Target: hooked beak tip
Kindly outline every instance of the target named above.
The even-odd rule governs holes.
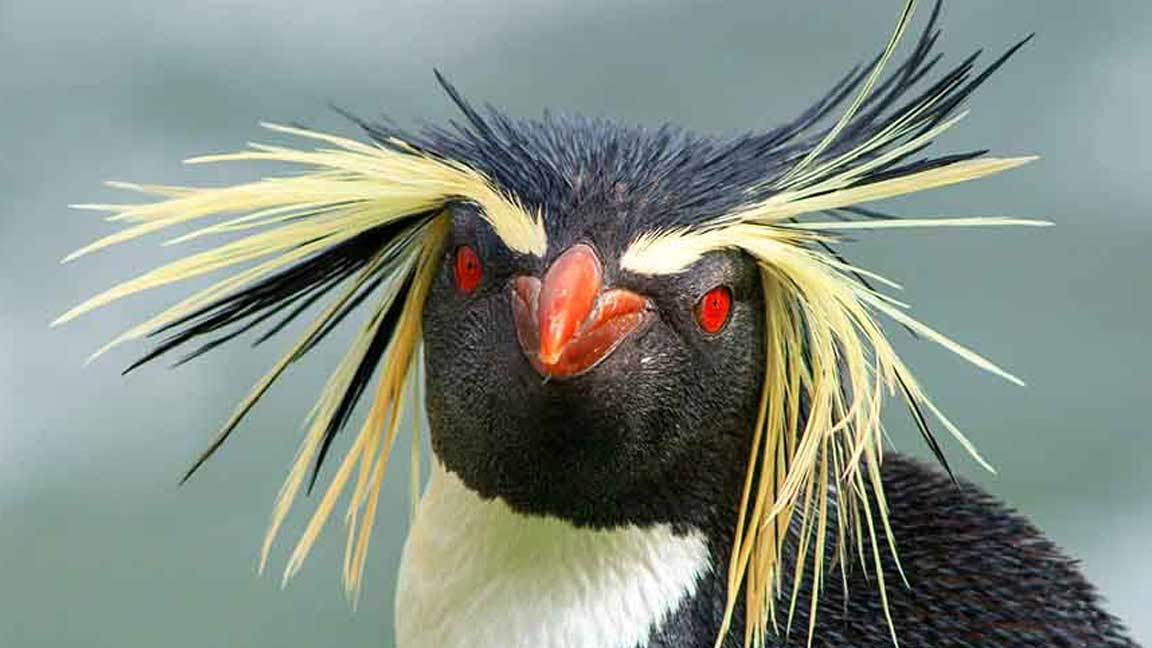
[[[563,352],[563,347],[551,349],[545,351],[543,348],[537,356],[540,363],[546,367],[555,366],[559,361]]]

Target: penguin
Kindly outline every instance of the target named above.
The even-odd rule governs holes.
[[[138,292],[226,269],[232,273],[124,332],[103,349],[147,337],[156,342],[129,370],[180,350],[179,365],[248,334],[258,343],[295,331],[300,336],[242,400],[184,479],[220,447],[279,378],[335,330],[355,323],[352,341],[310,411],[302,446],[282,488],[263,547],[261,570],[295,500],[328,474],[314,513],[285,566],[285,579],[296,574],[339,502],[347,501],[346,588],[358,596],[383,477],[401,428],[412,428],[413,515],[397,577],[395,639],[400,648],[969,647],[1135,647],[1072,561],[1022,516],[952,472],[936,434],[941,427],[979,461],[978,451],[915,379],[886,330],[902,329],[1012,383],[1020,381],[987,358],[913,317],[894,295],[897,284],[850,261],[842,252],[850,233],[915,228],[1042,226],[1046,222],[1008,218],[903,218],[877,210],[869,203],[1008,171],[1032,158],[935,151],[933,141],[960,121],[967,98],[1025,44],[1025,38],[982,69],[975,55],[940,71],[938,4],[903,60],[893,63],[917,3],[907,1],[881,54],[852,70],[796,119],[775,129],[732,136],[700,135],[670,126],[653,129],[579,117],[513,118],[494,108],[479,110],[436,73],[462,120],[413,132],[348,116],[367,136],[362,141],[292,126],[266,125],[275,135],[310,143],[314,148],[256,144],[241,152],[195,157],[192,162],[270,162],[294,165],[297,171],[224,188],[112,183],[152,197],[152,202],[80,206],[108,211],[123,228],[79,250],[66,260],[174,227],[192,226],[174,240],[232,237],[109,289],[60,316],[59,324]],[[886,448],[881,411],[891,398],[902,399],[937,462],[931,466]],[[350,427],[354,435],[344,457],[328,463],[335,437]],[[418,455],[426,433],[433,457]]]

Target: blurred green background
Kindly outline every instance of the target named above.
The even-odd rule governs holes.
[[[337,527],[324,537],[301,575],[282,592],[277,573],[256,577],[256,553],[275,494],[300,436],[299,422],[342,347],[332,342],[286,380],[198,477],[181,489],[175,482],[243,392],[273,360],[279,344],[252,351],[240,345],[174,372],[152,367],[123,379],[118,372],[141,348],[121,350],[87,368],[81,362],[103,341],[177,295],[175,290],[137,297],[58,331],[48,321],[84,297],[176,254],[151,240],[60,267],[60,256],[111,229],[93,213],[68,210],[66,203],[116,201],[124,196],[99,184],[106,178],[170,183],[233,182],[263,171],[240,167],[184,168],[178,161],[193,154],[231,150],[266,136],[255,124],[263,118],[352,134],[329,101],[369,117],[385,112],[405,124],[453,116],[430,71],[439,66],[468,94],[529,117],[548,107],[652,124],[667,120],[712,133],[768,127],[798,111],[847,69],[883,46],[899,1],[610,2],[303,0],[105,2],[4,0],[0,8],[0,485],[0,646],[390,646],[393,578],[406,524],[406,470],[396,463],[375,537],[363,599],[355,614],[340,593],[338,569],[343,542]],[[893,212],[922,215],[1017,215],[1053,219],[1056,229],[868,234],[850,250],[856,260],[904,282],[918,314],[1024,376],[1031,385],[1023,390],[978,373],[942,351],[898,334],[900,346],[940,402],[999,468],[999,476],[983,474],[949,445],[959,469],[1028,514],[1070,552],[1143,642],[1152,641],[1152,503],[1152,436],[1147,431],[1152,226],[1147,212],[1152,200],[1152,3],[1142,0],[1089,3],[1072,0],[954,0],[945,8],[943,46],[953,62],[980,45],[998,51],[1032,30],[1039,38],[975,97],[973,115],[941,143],[949,149],[1043,155],[1042,161],[1001,177],[895,202]],[[921,451],[902,414],[892,413],[893,436],[899,449]],[[306,502],[283,537],[291,540],[313,502]],[[277,569],[285,560],[287,541],[273,555]]]

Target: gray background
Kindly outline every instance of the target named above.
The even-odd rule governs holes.
[[[135,298],[61,330],[48,330],[48,321],[81,298],[173,255],[149,240],[61,268],[56,259],[109,229],[94,213],[66,210],[66,203],[122,199],[98,183],[104,179],[197,183],[242,180],[259,171],[241,167],[184,169],[183,156],[234,149],[262,136],[257,120],[295,121],[326,130],[352,132],[326,105],[330,100],[368,116],[384,110],[404,123],[452,114],[430,74],[439,65],[470,95],[527,116],[549,107],[651,124],[668,120],[713,133],[764,127],[791,115],[884,41],[900,2],[755,0],[741,3],[491,2],[227,0],[111,2],[9,0],[0,5],[0,529],[0,646],[377,646],[390,644],[392,581],[406,522],[404,468],[392,472],[358,613],[341,596],[337,570],[344,541],[332,528],[296,581],[280,592],[278,574],[257,578],[254,558],[274,496],[300,436],[299,421],[342,347],[331,343],[281,385],[205,471],[183,489],[175,481],[245,389],[272,361],[279,344],[253,352],[239,346],[175,372],[156,367],[122,379],[117,371],[141,349],[122,350],[85,369],[80,363],[95,346],[178,294],[170,291]],[[1151,225],[1146,208],[1152,198],[1152,4],[1146,1],[954,0],[946,9],[944,47],[953,62],[978,45],[997,51],[1033,29],[1040,37],[976,97],[974,114],[942,143],[955,149],[989,146],[1005,154],[1040,153],[1044,160],[1001,177],[895,202],[894,211],[922,215],[1020,215],[1053,219],[1060,226],[1046,230],[898,233],[866,236],[851,252],[861,263],[904,281],[918,314],[1025,376],[1031,386],[1022,390],[975,371],[944,353],[901,336],[899,344],[934,394],[1001,471],[987,476],[950,446],[958,468],[1027,513],[1073,554],[1143,641],[1152,641],[1152,562],[1145,546],[1152,535],[1152,437],[1146,430]],[[890,417],[899,448],[921,450],[901,414]],[[298,530],[310,501],[284,537]]]

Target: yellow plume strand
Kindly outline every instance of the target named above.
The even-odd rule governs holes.
[[[400,320],[381,361],[382,373],[369,413],[350,449],[341,463],[289,559],[284,571],[285,582],[298,572],[355,470],[359,471],[348,509],[348,535],[344,571],[345,588],[353,599],[359,594],[367,549],[378,503],[378,493],[403,413],[408,382],[419,377],[413,370],[421,337],[422,307],[436,272],[448,231],[448,215],[442,214],[427,225],[429,232],[422,234],[420,248],[414,251],[401,275],[413,274],[413,283],[401,311]],[[373,317],[367,322],[326,386],[300,450],[278,498],[261,553],[262,569],[280,528],[301,488],[341,396],[346,390],[385,313],[391,308],[397,291],[390,291]],[[420,434],[414,434],[414,442],[418,442]],[[359,516],[362,506],[364,510],[362,521]]]
[[[778,228],[796,230],[880,229],[1024,225],[1037,226],[1051,225],[1046,221],[995,217],[977,218],[899,219],[868,221],[783,223],[785,219],[828,210],[860,204],[973,180],[1017,167],[1032,161],[1034,157],[984,158],[956,163],[864,185],[821,193],[826,186],[822,183],[809,190],[776,194],[764,201],[720,218],[714,227],[684,227],[646,233],[636,238],[622,255],[621,264],[625,269],[644,274],[672,274],[683,270],[709,252],[726,248],[736,249],[740,247],[733,232],[750,231],[741,224],[773,225]],[[812,234],[805,239],[793,233],[792,241],[816,241]]]
[[[987,465],[972,445],[929,399],[891,345],[875,317],[885,315],[980,368],[1020,384],[1019,379],[977,353],[908,315],[898,304],[862,285],[850,275],[860,270],[810,245],[826,239],[817,223],[810,228],[736,220],[720,226],[641,238],[628,252],[631,261],[652,270],[651,261],[659,260],[661,272],[680,267],[691,256],[724,249],[741,249],[760,263],[765,300],[766,372],[747,476],[741,500],[728,577],[728,603],[719,643],[728,630],[736,599],[743,590],[747,607],[745,644],[764,645],[769,627],[779,632],[776,597],[789,596],[786,627],[791,625],[802,581],[810,577],[812,598],[808,603],[808,634],[811,641],[826,573],[835,562],[844,576],[849,556],[856,554],[875,574],[887,615],[886,583],[881,560],[884,551],[897,558],[880,475],[884,439],[880,413],[885,397],[898,393],[933,414],[979,462]],[[781,578],[781,551],[790,533],[796,552],[789,579]],[[1016,219],[967,219],[956,226],[1020,224]],[[930,227],[953,222],[940,219],[922,219],[909,226]],[[801,402],[807,402],[807,419],[802,418]],[[866,226],[883,227],[890,221],[877,221]]]
[[[280,527],[305,480],[309,469],[323,440],[325,432],[352,380],[356,369],[364,359],[373,338],[400,290],[401,284],[410,272],[416,260],[415,250],[408,254],[399,272],[389,283],[371,317],[361,326],[352,344],[339,363],[322,390],[321,395],[309,416],[309,426],[288,476],[278,496],[274,509],[271,524],[262,547],[260,563],[260,571],[264,570],[271,547]],[[347,467],[342,465],[333,479],[332,484],[341,483],[347,476]],[[310,527],[305,532],[305,538],[318,529]],[[323,499],[318,510],[324,510],[325,504]]]
[[[270,388],[288,366],[300,358],[304,351],[314,343],[320,333],[370,279],[382,269],[392,250],[386,249],[377,253],[369,262],[309,326],[301,338],[277,362],[270,371],[261,378],[238,405],[207,448],[198,459],[193,470],[206,460],[223,442],[230,432]]]
[[[381,296],[311,409],[304,439],[278,497],[260,555],[260,570],[264,569],[274,541],[316,457],[343,398],[388,312],[400,311],[381,360],[381,377],[369,414],[285,566],[285,581],[299,570],[346,485],[355,476],[346,522],[349,527],[343,578],[350,597],[358,594],[384,470],[402,419],[405,401],[418,391],[420,323],[424,303],[446,243],[450,216],[441,208],[450,201],[471,201],[510,250],[543,256],[548,246],[540,215],[530,213],[478,171],[454,161],[433,157],[394,138],[381,146],[291,127],[263,124],[272,131],[319,142],[314,151],[253,144],[244,152],[190,158],[192,164],[228,161],[263,161],[306,166],[303,174],[263,179],[233,186],[204,188],[110,182],[109,186],[159,197],[156,202],[137,204],[87,204],[74,207],[111,212],[107,220],[126,223],[126,228],[73,252],[64,261],[171,227],[197,223],[199,227],[170,239],[166,244],[177,244],[213,235],[244,233],[240,238],[170,263],[108,289],[63,314],[53,324],[59,324],[138,292],[223,270],[233,272],[123,332],[93,355],[175,324],[274,275],[380,226],[404,221],[405,227],[373,253],[300,337],[243,398],[195,466],[213,452],[287,368],[305,354],[370,284],[382,279]],[[419,486],[419,430],[414,428],[412,486],[414,502]],[[407,281],[403,304],[395,303]]]
[[[222,188],[189,188],[111,183],[118,187],[161,196],[167,200],[136,205],[80,205],[76,207],[117,212],[110,218],[135,224],[67,255],[65,261],[163,229],[215,215],[240,212],[246,215],[208,228],[192,236],[250,226],[263,216],[276,215],[272,222],[291,221],[302,215],[333,214],[333,219],[307,218],[299,227],[321,227],[315,220],[323,220],[347,233],[350,226],[361,225],[366,228],[433,208],[455,198],[478,203],[486,220],[510,249],[542,256],[548,244],[539,214],[530,214],[515,200],[501,192],[481,173],[457,162],[430,157],[397,140],[390,141],[391,149],[292,127],[264,124],[269,130],[320,141],[337,147],[310,151],[254,144],[245,152],[195,157],[186,162],[193,164],[226,161],[266,161],[309,166],[313,172],[296,176],[267,178],[253,182]],[[96,298],[59,319],[65,321],[123,295],[116,293]],[[267,238],[249,242],[248,247],[271,243]],[[281,233],[284,239],[300,232],[290,229]],[[182,265],[169,270],[178,275]]]
[[[796,165],[785,175],[785,180],[801,172],[832,144],[850,122],[869,95],[895,51],[913,16],[917,0],[907,0],[887,45],[870,72],[868,77],[848,108],[820,142]]]
[[[411,402],[418,405],[412,415],[414,418],[410,443],[410,459],[409,492],[410,496],[409,521],[415,518],[418,508],[421,495],[422,477],[422,460],[421,456],[423,435],[420,433],[424,422],[421,417],[423,413],[425,374],[425,361],[423,344],[418,350],[418,356],[414,361],[416,376],[408,382],[411,389]]]

